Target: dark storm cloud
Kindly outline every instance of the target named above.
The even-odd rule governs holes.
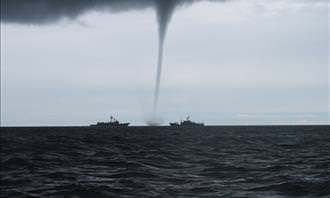
[[[190,4],[197,1],[204,1],[202,0],[1,0],[1,21],[3,22],[27,24],[43,24],[52,23],[65,18],[70,19],[74,19],[81,15],[90,11],[101,11],[118,12],[132,10],[139,10],[149,8],[153,8],[157,10],[158,16],[165,17],[161,20],[169,21],[165,18],[169,18],[175,7],[185,4]],[[300,3],[328,3],[328,0],[299,0]],[[203,0],[206,1],[214,1],[219,2],[227,0]],[[294,2],[294,0],[289,0],[281,2]],[[263,2],[267,4],[267,1]]]
[[[175,7],[187,3],[192,3],[199,0],[1,0],[1,21],[3,22],[27,24],[43,24],[52,23],[65,18],[70,19],[74,19],[83,14],[92,11],[101,11],[118,12],[132,10],[151,8],[155,8],[157,11],[160,23],[165,23],[161,20],[168,21]]]
[[[89,11],[98,10],[107,10],[115,12],[124,10],[150,7],[153,2],[149,0],[136,1],[132,0],[64,0],[1,0],[1,20],[5,22],[15,23],[30,24],[43,24],[52,23],[64,18],[74,19],[80,15],[85,13]]]

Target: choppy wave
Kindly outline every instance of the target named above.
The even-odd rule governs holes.
[[[1,128],[1,182],[0,197],[138,197],[270,197],[330,197],[330,128],[326,126],[312,127],[211,127],[189,128],[151,127],[137,127],[112,129],[84,128]]]

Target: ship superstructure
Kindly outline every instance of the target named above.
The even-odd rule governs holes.
[[[180,127],[183,126],[204,126],[204,123],[198,123],[191,121],[189,116],[186,118],[187,119],[179,122],[170,123],[170,126]]]
[[[111,115],[110,120],[109,122],[97,122],[97,124],[94,124],[90,126],[96,127],[94,126],[101,127],[128,127],[130,123],[121,123],[116,119],[112,116]]]

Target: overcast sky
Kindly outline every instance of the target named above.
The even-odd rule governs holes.
[[[165,46],[164,64],[160,90],[159,113],[165,123],[182,119],[189,114],[193,120],[213,124],[318,123],[327,123],[329,119],[329,9],[327,1],[271,1],[261,0],[245,1],[235,0],[223,3],[203,1],[177,8],[169,25]],[[99,121],[105,121],[112,115],[123,121],[129,121],[133,124],[142,125],[151,112],[156,71],[158,43],[158,29],[155,11],[151,6],[122,12],[96,11],[87,12],[73,19],[63,19],[55,22],[43,24],[7,22],[1,22],[1,126],[43,125],[86,125]]]

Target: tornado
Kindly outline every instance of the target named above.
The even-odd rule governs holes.
[[[160,86],[162,71],[163,62],[164,48],[164,44],[168,27],[168,25],[171,19],[176,5],[176,1],[174,0],[168,0],[166,1],[162,0],[158,0],[157,5],[156,3],[156,8],[158,23],[158,57],[156,75],[155,88],[154,92],[153,105],[152,118],[155,122],[156,121],[158,116],[158,107],[160,90]]]

